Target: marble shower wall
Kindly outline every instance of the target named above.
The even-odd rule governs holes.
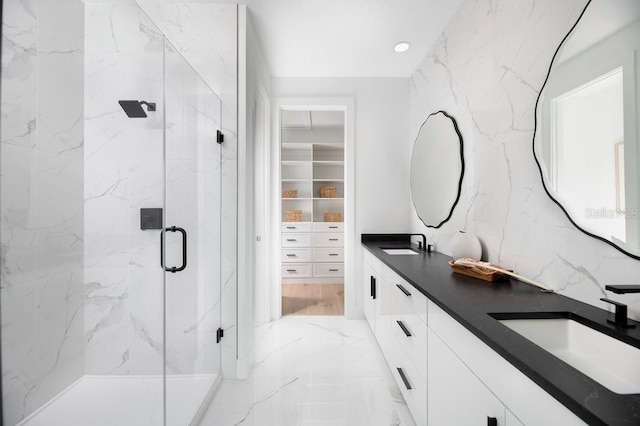
[[[483,243],[486,258],[555,288],[561,294],[607,309],[599,299],[605,295],[629,304],[630,316],[640,320],[640,297],[632,295],[617,296],[605,293],[604,286],[609,283],[637,283],[640,275],[640,262],[629,258],[610,247],[577,231],[560,210],[545,194],[532,152],[535,102],[547,72],[553,53],[586,4],[585,0],[555,1],[551,0],[510,1],[506,0],[468,0],[459,10],[411,78],[410,119],[411,146],[420,126],[429,113],[442,109],[456,118],[463,136],[466,167],[461,198],[450,221],[439,229],[426,228],[418,219],[412,206],[412,230],[426,233],[428,240],[436,243],[438,252],[449,253],[449,243],[454,232],[462,230],[476,233]]]
[[[83,254],[84,246],[83,223],[83,34],[83,4],[81,0],[4,0],[2,29],[2,97],[0,203],[1,218],[0,275],[2,310],[2,375],[5,424],[13,425],[72,383],[83,374]]]
[[[137,0],[140,5],[162,31],[173,45],[189,62],[208,85],[212,88],[222,101],[222,129],[225,139],[222,149],[222,182],[221,279],[222,292],[221,301],[222,328],[226,331],[222,344],[222,369],[224,376],[230,378],[236,376],[237,314],[236,310],[237,276],[237,243],[238,141],[238,8],[244,5],[215,3],[186,3],[174,4],[152,0]]]
[[[162,207],[164,174],[162,97],[164,39],[161,33],[134,4],[87,3],[85,11],[85,191],[85,366],[86,374],[162,374],[163,274],[160,267],[158,231],[140,231],[139,212],[140,207]],[[123,99],[137,99],[157,103],[158,111],[148,113],[148,118],[129,119],[117,102]]]
[[[186,271],[166,276],[167,373],[213,373],[218,371],[220,362],[214,335],[220,321],[220,146],[215,143],[216,130],[220,128],[220,100],[212,93],[200,96],[209,89],[173,48],[165,49],[164,36],[148,16],[133,3],[95,3],[87,5],[86,15],[86,151],[85,197],[86,201],[86,279],[85,308],[86,338],[85,365],[88,374],[161,374],[163,369],[163,273],[160,267],[159,230],[140,230],[139,208],[165,207],[166,225],[186,228],[188,235],[188,264]],[[144,119],[128,119],[118,104],[119,99],[137,99],[157,103],[157,110]],[[182,241],[176,233],[167,235],[167,265],[180,265]],[[163,149],[164,116],[166,120],[167,151]],[[167,193],[164,199],[165,173]]]

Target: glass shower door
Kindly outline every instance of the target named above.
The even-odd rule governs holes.
[[[221,101],[213,91],[170,44],[165,41],[165,207],[165,318],[166,426],[193,425],[206,408],[208,400],[220,373],[220,346],[216,340],[217,330],[220,326],[220,276],[221,146],[217,142],[217,133],[221,126]]]

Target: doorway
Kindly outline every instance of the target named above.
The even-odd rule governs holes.
[[[280,208],[280,273],[281,315],[319,315],[344,316],[345,248],[345,110],[286,108],[281,109],[279,126],[280,142],[279,146],[280,168],[279,202]]]

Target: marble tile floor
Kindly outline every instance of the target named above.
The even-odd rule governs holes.
[[[130,426],[163,425],[163,383],[162,376],[83,376],[36,412],[19,423],[19,426]],[[167,425],[187,425],[191,423],[205,397],[218,376],[209,374],[172,376],[167,377]]]
[[[290,316],[256,328],[255,341],[255,364],[247,380],[223,380],[199,426],[291,426],[366,426],[415,425],[400,392],[365,320],[347,320],[343,317]]]

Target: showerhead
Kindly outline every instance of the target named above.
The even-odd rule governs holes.
[[[120,100],[119,103],[122,108],[129,118],[147,118],[147,115],[142,106],[142,105],[146,105],[149,112],[156,111],[156,103],[149,103],[145,101],[131,100]]]

